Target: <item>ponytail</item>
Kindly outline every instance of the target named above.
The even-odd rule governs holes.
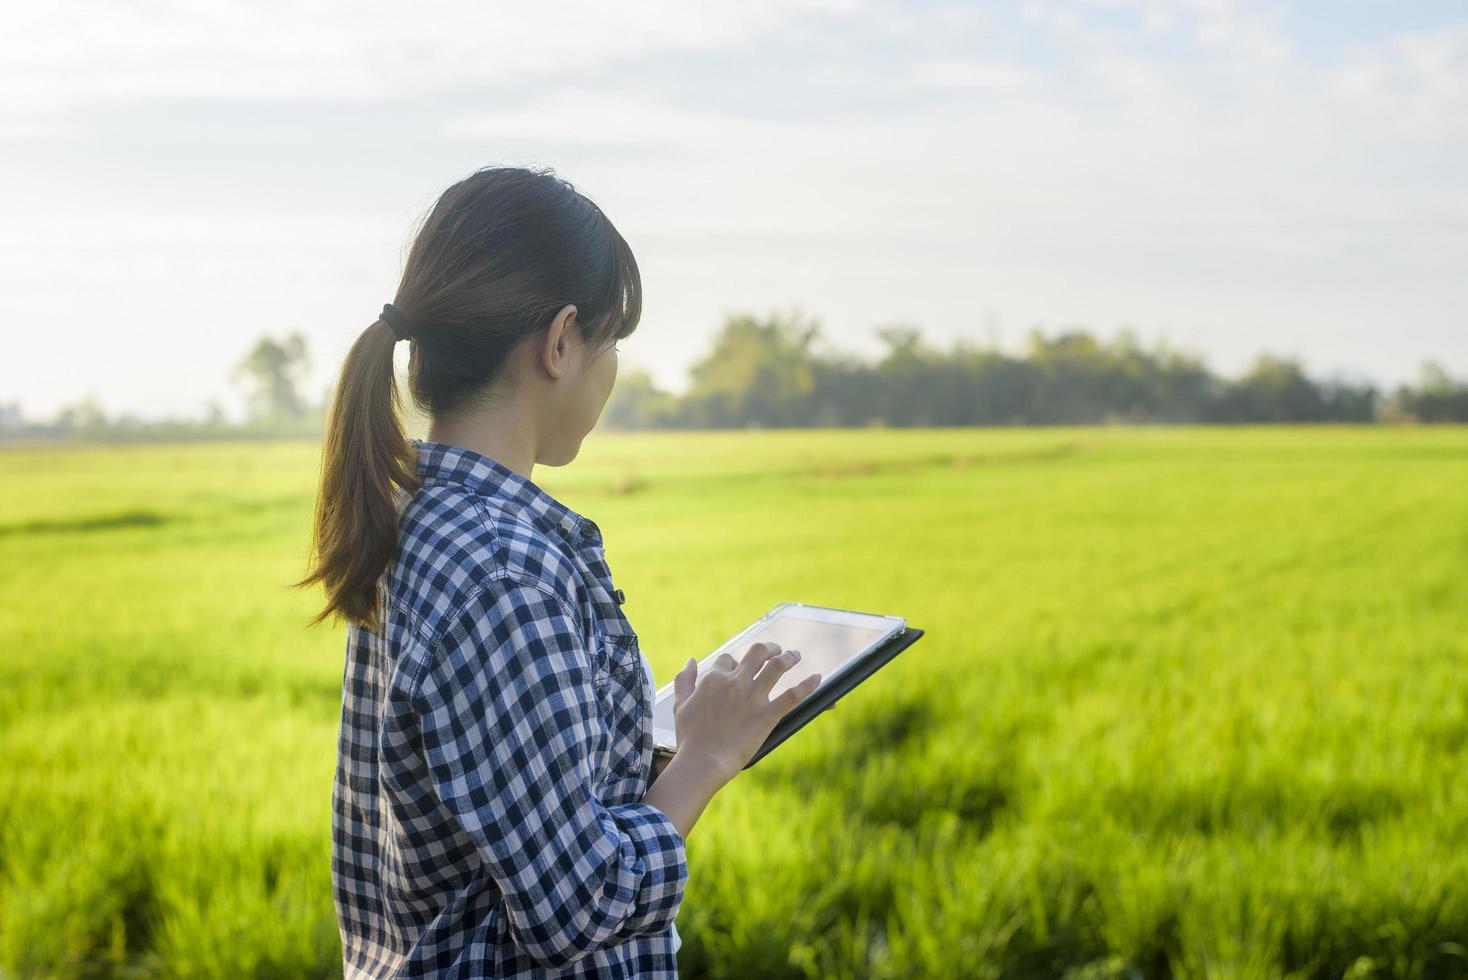
[[[398,413],[400,402],[392,363],[397,335],[381,318],[364,331],[348,352],[334,395],[324,434],[320,487],[315,510],[313,552],[317,564],[295,587],[307,587],[319,581],[324,585],[327,604],[307,625],[315,625],[334,615],[377,632],[380,627],[378,581],[395,554],[398,514],[397,491],[412,497],[420,480]]]

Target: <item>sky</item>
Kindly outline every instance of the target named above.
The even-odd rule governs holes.
[[[818,322],[829,348],[875,358],[877,326],[906,322],[940,348],[962,338],[1019,351],[1029,330],[1087,329],[1109,338],[1122,329],[1198,353],[1223,374],[1238,374],[1260,352],[1300,358],[1314,375],[1393,384],[1414,380],[1426,358],[1468,377],[1468,6],[1454,1],[1048,0],[978,4],[833,0],[726,0],[491,4],[461,0],[45,2],[6,11],[0,42],[0,395],[36,420],[87,397],[144,418],[201,414],[212,400],[235,416],[243,402],[231,369],[260,336],[303,332],[313,357],[309,395],[324,396],[348,347],[395,292],[413,228],[444,188],[482,166],[549,166],[601,206],[633,247],[643,276],[645,314],[620,359],[676,393],[727,315],[797,310]]]

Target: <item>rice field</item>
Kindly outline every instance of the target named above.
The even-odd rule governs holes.
[[[1326,428],[1231,429],[826,430],[592,435],[570,467],[535,469],[536,482],[603,528],[610,567],[660,682],[784,599],[903,615],[928,634],[867,684],[720,793],[687,840],[691,875],[678,923],[684,977],[1432,978],[1468,974],[1468,429]],[[330,796],[340,702],[343,628],[302,628],[318,598],[286,587],[304,571],[318,450],[312,442],[11,449],[0,454],[0,977],[336,977],[342,972],[329,872]]]

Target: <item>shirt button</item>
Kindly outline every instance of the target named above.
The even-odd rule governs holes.
[[[581,537],[588,540],[593,538],[596,532],[592,526],[588,524],[581,524],[579,531]]]
[[[625,595],[622,589],[618,588],[613,592],[613,596],[617,604],[621,605],[625,603]]]

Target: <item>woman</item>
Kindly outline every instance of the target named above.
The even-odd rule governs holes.
[[[784,713],[819,684],[819,675],[771,700],[767,695],[799,653],[757,643],[740,660],[723,653],[699,681],[694,658],[674,677],[678,753],[654,772],[650,736],[653,680],[605,560],[600,529],[533,483],[534,464],[567,465],[598,418],[617,375],[616,341],[632,334],[642,311],[640,275],[628,245],[598,207],[550,170],[487,167],[454,184],[439,198],[416,235],[396,295],[348,351],[327,423],[310,574],[299,585],[323,584],[327,603],[312,624],[334,616],[348,621],[339,753],[333,796],[333,881],[347,977],[676,976],[674,923],[687,880],[685,839],[713,795],[741,771]],[[400,339],[410,340],[410,392],[431,419],[427,440],[406,439],[398,417],[392,352]]]

